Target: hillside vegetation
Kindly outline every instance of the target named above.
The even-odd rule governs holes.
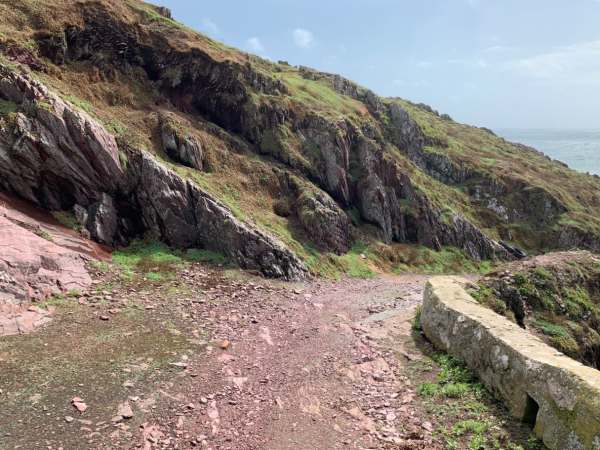
[[[475,298],[483,304],[508,317],[520,325],[541,337],[545,342],[571,357],[589,366],[600,369],[600,258],[588,252],[559,252],[529,259],[522,262],[516,262],[503,266],[480,281],[472,293]]]
[[[134,0],[54,1],[23,0],[16,4],[0,3],[0,43],[3,87],[0,91],[0,160],[4,165],[0,187],[45,208],[75,217],[78,228],[89,231],[94,239],[117,247],[149,233],[173,246],[208,248],[269,275],[293,277],[307,271],[332,276],[344,272],[366,277],[378,270],[403,270],[424,261],[436,271],[452,253],[452,268],[461,271],[458,261],[512,258],[512,245],[533,252],[577,247],[600,251],[600,180],[594,176],[578,173],[534,150],[505,141],[488,130],[460,124],[426,106],[395,98],[384,98],[337,75],[267,61],[223,45],[174,21],[167,10]],[[62,115],[55,96],[91,123],[116,138],[117,158],[105,176],[113,181],[93,186],[64,170],[69,157],[52,158],[64,149],[60,145],[46,150],[46,156],[20,156],[15,149],[27,138],[38,143],[27,148],[36,153],[46,132],[55,133],[44,114]],[[26,83],[20,77],[48,88],[48,94],[14,94]],[[166,177],[159,203],[149,179]],[[194,207],[200,197],[215,203],[199,212]],[[236,225],[224,235],[215,230],[234,219]],[[246,245],[248,232],[258,244]],[[168,208],[177,197],[177,212]],[[97,171],[98,166],[87,164],[85,170]],[[281,242],[290,255],[271,242]],[[218,209],[218,220],[211,216]]]

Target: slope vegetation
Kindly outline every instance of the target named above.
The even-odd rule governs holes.
[[[0,90],[0,187],[47,209],[66,211],[97,241],[118,246],[149,232],[173,246],[199,246],[223,252],[243,265],[273,276],[298,277],[310,271],[324,273],[348,270],[371,257],[387,269],[401,263],[402,243],[420,244],[438,250],[451,245],[473,259],[512,258],[513,244],[533,252],[575,247],[600,250],[600,179],[576,172],[534,150],[506,142],[487,130],[461,125],[423,105],[415,105],[401,99],[383,98],[341,77],[304,68],[266,61],[220,44],[170,19],[170,11],[133,0],[64,1],[48,2],[24,0],[15,5],[0,4],[0,48],[2,52]]]

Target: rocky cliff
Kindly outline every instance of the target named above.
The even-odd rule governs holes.
[[[474,259],[513,258],[512,245],[499,245],[502,240],[533,251],[574,246],[600,249],[600,182],[593,177],[576,173],[535,151],[505,142],[486,130],[461,125],[423,105],[381,97],[341,77],[283,63],[275,64],[221,45],[174,22],[164,10],[133,0],[35,2],[26,0],[13,7],[0,4],[2,65],[0,69],[0,187],[50,210],[71,211],[94,240],[116,246],[147,233],[180,247],[200,246],[225,253],[242,265],[272,276],[299,277],[308,272],[304,264],[325,253],[345,254],[356,241],[418,243],[434,248],[456,246]]]

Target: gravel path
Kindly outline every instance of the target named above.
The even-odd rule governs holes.
[[[367,280],[346,280],[335,283],[318,283],[289,288],[268,288],[258,285],[235,296],[235,301],[211,302],[201,314],[213,318],[215,327],[205,353],[185,363],[185,371],[161,392],[161,397],[172,399],[150,413],[136,444],[148,449],[157,443],[168,448],[261,449],[436,448],[429,435],[432,428],[414,403],[415,394],[408,378],[403,375],[403,363],[420,355],[409,355],[403,344],[411,335],[410,323],[416,306],[421,300],[425,277],[408,275]]]

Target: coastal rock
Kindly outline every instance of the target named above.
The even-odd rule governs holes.
[[[224,253],[245,268],[259,270],[267,276],[289,278],[304,277],[307,272],[300,260],[275,239],[237,220],[227,208],[197,186],[164,166],[146,152],[126,146],[120,149],[115,140],[97,121],[59,98],[39,83],[0,64],[0,97],[14,102],[23,110],[16,114],[15,126],[11,133],[0,133],[0,187],[9,192],[15,192],[38,205],[51,210],[76,210],[88,229],[93,238],[108,244],[123,242],[148,232],[171,245],[179,247],[199,246]],[[124,171],[120,164],[119,153],[125,156],[128,164]]]
[[[78,204],[87,207],[101,200],[101,193],[115,190],[123,175],[119,160],[119,151],[115,138],[85,112],[80,111],[51,92],[43,85],[30,77],[16,72],[4,65],[0,65],[0,98],[14,102],[23,111],[17,113],[11,133],[0,133],[0,188],[5,191],[13,192],[37,205],[53,210],[67,210]]]
[[[202,146],[196,138],[188,134],[186,135],[177,125],[174,121],[166,116],[160,117],[161,127],[161,135],[163,147],[166,153],[175,161],[192,168],[202,171],[204,167]]]
[[[300,222],[311,238],[319,247],[338,254],[342,254],[348,251],[350,247],[350,220],[344,211],[340,209],[330,196],[324,192],[320,191],[312,192],[308,191],[301,194],[296,203],[296,208],[298,216]]]
[[[126,215],[126,210],[121,213],[141,229],[160,237],[168,244],[179,247],[187,247],[198,246],[223,253],[237,262],[242,268],[259,270],[267,276],[294,279],[305,277],[307,272],[301,261],[291,252],[273,238],[239,221],[226,207],[193,183],[184,179],[162,165],[148,153],[131,148],[127,150],[129,162],[127,176],[128,183],[122,194],[129,199],[128,206],[135,205],[133,209],[139,216]]]

